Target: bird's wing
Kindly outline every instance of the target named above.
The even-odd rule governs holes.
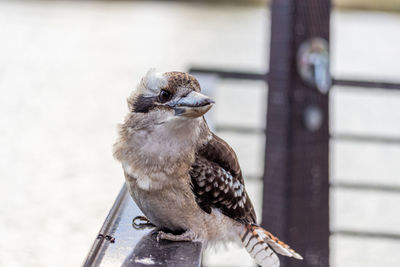
[[[204,146],[197,151],[195,161],[192,165],[190,173],[192,184],[192,188],[195,195],[197,203],[205,212],[210,213],[212,208],[217,208],[225,215],[239,222],[251,224],[256,222],[256,215],[252,204],[244,187],[244,183],[241,171],[235,152],[225,141],[213,134],[213,138]]]

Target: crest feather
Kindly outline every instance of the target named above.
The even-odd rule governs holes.
[[[146,74],[144,78],[142,80],[141,85],[146,88],[150,90],[155,92],[159,92],[160,88],[166,87],[168,85],[168,81],[166,77],[161,73],[157,73],[155,69],[156,68],[151,68]]]

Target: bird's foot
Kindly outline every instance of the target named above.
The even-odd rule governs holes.
[[[152,224],[148,218],[144,216],[138,216],[133,219],[132,224],[133,228],[139,230],[147,228],[152,228],[157,227],[153,224]]]
[[[187,242],[196,240],[196,236],[193,232],[189,230],[181,234],[177,235],[176,235],[172,233],[167,233],[160,230],[159,229],[157,236],[157,240],[158,242],[161,240],[180,241],[185,241]]]

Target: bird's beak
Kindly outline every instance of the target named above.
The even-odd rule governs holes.
[[[199,117],[206,113],[213,105],[215,103],[212,99],[207,96],[197,92],[193,91],[186,96],[181,98],[173,104],[173,108],[176,116],[194,117]]]

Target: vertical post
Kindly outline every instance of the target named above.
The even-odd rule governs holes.
[[[267,127],[264,178],[263,211],[262,223],[265,228],[277,235],[284,241],[288,243],[304,257],[303,261],[281,258],[281,266],[329,266],[329,122],[328,107],[329,93],[317,89],[317,85],[306,81],[300,76],[297,66],[297,54],[303,43],[318,36],[329,44],[330,0],[272,0],[271,9],[271,34],[270,59],[268,81],[269,86],[268,95]],[[310,69],[317,76],[315,69]]]

